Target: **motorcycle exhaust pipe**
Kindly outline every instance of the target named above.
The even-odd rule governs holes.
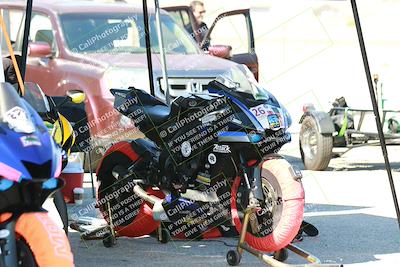
[[[168,221],[168,217],[162,205],[163,199],[157,197],[152,195],[150,195],[138,185],[135,185],[133,188],[134,193],[142,199],[152,204],[153,206],[152,211],[153,219],[157,221]]]
[[[141,181],[142,180],[134,180],[132,181],[136,184],[133,188],[133,192],[139,197],[145,201],[153,205],[152,211],[153,217],[154,220],[159,221],[168,221],[168,217],[162,205],[163,199],[157,197],[149,194],[144,190],[137,183]],[[112,170],[112,175],[117,179],[121,179],[125,178],[130,175],[128,171],[124,168],[123,167],[118,165]]]

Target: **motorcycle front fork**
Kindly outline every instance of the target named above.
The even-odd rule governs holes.
[[[258,164],[254,164],[256,165],[251,167],[247,166],[247,163],[242,153],[239,153],[242,174],[245,182],[246,188],[249,192],[249,206],[253,208],[259,207],[260,206],[260,202],[265,202],[262,186],[261,174],[261,170]]]

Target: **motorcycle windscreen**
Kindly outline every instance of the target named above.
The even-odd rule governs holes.
[[[26,109],[26,107],[22,100],[16,91],[16,89],[8,83],[0,83],[0,121],[7,124],[10,129],[16,132],[29,134],[35,132],[35,127],[30,117],[30,113]]]
[[[25,89],[25,93],[24,97],[25,101],[29,103],[34,110],[38,113],[43,120],[45,120],[48,115],[50,111],[50,105],[46,96],[38,84],[30,82],[26,82],[25,84],[24,82]]]
[[[58,171],[61,157],[61,151],[54,143],[43,122],[33,108],[23,99],[18,95],[14,87],[7,83],[0,83],[0,130],[4,133],[1,137],[0,148],[1,153],[0,156],[0,176],[10,179],[17,182],[21,179],[29,180],[32,178],[53,178]]]
[[[249,69],[243,65],[239,65],[231,68],[215,79],[217,81],[236,93],[239,97],[240,102],[246,103],[245,110],[251,111],[250,112],[249,116],[259,122],[263,129],[268,130],[276,130],[289,128],[291,124],[291,119],[289,114],[283,106],[273,95],[257,82]]]

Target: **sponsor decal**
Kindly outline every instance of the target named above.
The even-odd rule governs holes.
[[[268,122],[271,130],[272,129],[279,129],[280,127],[280,122],[279,117],[275,114],[271,114],[273,115],[268,115]]]
[[[213,165],[217,162],[217,159],[215,154],[211,153],[208,155],[208,162]],[[206,167],[207,169],[207,164]]]
[[[197,182],[207,185],[210,185],[211,183],[211,179],[209,174],[205,173],[199,172],[196,179]]]
[[[33,133],[35,130],[35,128],[26,111],[22,108],[18,106],[16,106],[6,112],[5,114],[4,121],[7,122],[10,128],[11,129],[17,132],[29,133]]]
[[[231,151],[229,145],[222,145],[214,144],[213,152],[220,153],[231,153]]]
[[[36,135],[25,135],[27,136],[22,136],[20,139],[23,146],[23,147],[36,146],[40,146],[42,145],[39,139]]]

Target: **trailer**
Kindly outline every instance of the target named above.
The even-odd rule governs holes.
[[[302,160],[306,169],[311,170],[319,171],[326,170],[332,157],[339,157],[351,150],[351,149],[363,146],[380,145],[378,132],[372,132],[363,130],[363,126],[366,121],[365,119],[370,115],[374,116],[374,111],[367,109],[356,109],[347,107],[344,98],[339,98],[334,101],[337,105],[331,108],[329,112],[317,111],[312,104],[305,105],[303,110],[304,112],[300,120],[301,128],[299,138],[299,145]],[[387,125],[387,132],[383,134],[387,145],[396,145],[400,144],[400,126],[395,117],[400,117],[400,110],[381,110],[382,125]],[[338,153],[334,148],[346,148]],[[359,118],[356,124],[354,118]]]

